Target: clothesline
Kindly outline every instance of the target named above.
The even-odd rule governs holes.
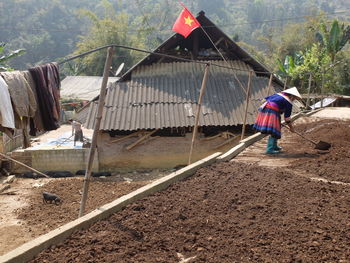
[[[209,63],[206,61],[201,61],[190,59],[180,57],[161,53],[157,52],[154,52],[142,49],[125,46],[121,45],[111,44],[109,45],[105,45],[80,54],[66,59],[57,63],[60,65],[69,62],[73,60],[87,55],[101,50],[110,47],[122,48],[135,51],[141,52],[158,56],[167,58],[171,58],[175,60],[187,62],[192,62],[198,64],[206,65]],[[237,71],[250,72],[248,71],[252,71],[248,69],[236,68],[232,67],[218,64],[214,63],[210,63],[211,66],[216,66],[222,68],[231,69]],[[260,71],[254,70],[255,73],[260,74],[274,74],[273,72],[265,71]]]
[[[19,129],[23,131],[23,148],[29,147],[29,134],[35,136],[37,132],[54,130],[59,127],[60,115],[60,96],[59,92],[60,84],[59,71],[57,63],[48,63],[48,64],[37,66],[24,71],[0,72],[0,130],[10,137],[14,134],[14,129]]]

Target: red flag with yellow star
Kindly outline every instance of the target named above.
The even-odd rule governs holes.
[[[200,27],[200,23],[197,20],[183,4],[182,4],[184,8],[174,24],[172,30],[182,35],[183,35],[186,39],[188,35],[190,35],[193,30],[199,27]]]

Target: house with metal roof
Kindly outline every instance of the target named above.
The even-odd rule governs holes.
[[[102,76],[66,76],[61,82],[61,87],[60,91],[61,101],[69,101],[71,102],[61,104],[64,111],[62,118],[63,123],[64,122],[73,117],[75,119],[81,122],[85,122],[88,112],[88,108],[89,104],[93,99],[99,95],[100,90],[102,82]],[[108,80],[109,83],[116,82],[120,77],[109,77]],[[72,108],[69,106],[74,106],[79,105],[74,112],[66,108]]]
[[[246,94],[249,81],[251,85],[251,95],[247,108],[246,123],[248,127],[253,124],[257,113],[257,109],[262,102],[263,98],[283,89],[283,83],[269,72],[267,68],[252,57],[209,20],[202,10],[196,18],[203,28],[197,28],[186,38],[176,33],[162,44],[151,54],[147,56],[129,70],[117,81],[108,86],[98,140],[98,157],[101,170],[112,170],[146,168],[168,168],[187,163],[199,97],[204,71],[206,64],[210,65],[209,74],[199,118],[199,136],[195,145],[193,161],[217,151],[223,151],[238,142],[244,121]],[[97,98],[90,103],[89,112],[86,120],[85,127],[93,129],[98,105]]]
[[[85,101],[89,101],[93,99],[99,95],[101,85],[102,81],[102,77],[98,76],[66,76],[61,82],[60,95],[62,99],[67,99],[71,98]],[[114,82],[120,78],[116,77],[109,77],[108,82]]]

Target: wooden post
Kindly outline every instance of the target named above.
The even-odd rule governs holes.
[[[206,64],[204,75],[202,82],[200,93],[198,101],[198,105],[197,112],[195,118],[195,125],[193,131],[191,146],[190,151],[188,164],[191,164],[191,162],[193,150],[195,139],[197,135],[197,130],[199,121],[199,117],[200,113],[202,100],[206,86],[206,81],[207,83],[209,69],[210,65],[208,64]]]
[[[286,77],[283,89],[284,91],[286,89],[288,80],[288,77]]]
[[[245,133],[245,128],[246,124],[247,114],[249,103],[250,95],[251,85],[252,71],[250,71],[249,74],[248,86],[247,90],[245,106],[245,112],[243,124],[242,129],[241,140],[243,140]]]
[[[0,156],[7,159],[20,165],[34,172],[47,178],[48,178],[50,177],[43,173],[42,173],[39,171],[27,165],[12,158],[2,153],[0,153]]]
[[[306,104],[306,109],[308,109],[310,105],[309,106],[310,102],[310,95],[311,89],[312,79],[312,75],[310,72],[308,87],[308,94]]]
[[[268,88],[266,96],[269,96],[272,85],[273,73],[271,73],[269,80]]]
[[[103,78],[99,97],[98,106],[98,111],[97,111],[92,139],[88,160],[87,162],[85,175],[84,179],[83,192],[80,206],[79,217],[83,216],[85,209],[86,202],[88,194],[89,184],[91,177],[91,172],[96,148],[97,144],[97,138],[99,131],[101,121],[102,117],[103,109],[105,102],[106,93],[106,89],[110,67],[112,63],[112,58],[114,50],[114,47],[109,47],[107,51],[107,56],[104,67]]]
[[[323,70],[322,75],[321,90],[321,98],[320,107],[323,108],[323,103],[324,95],[323,97],[324,89],[324,74],[325,74]]]

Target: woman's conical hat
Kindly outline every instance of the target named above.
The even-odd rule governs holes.
[[[282,92],[289,94],[290,94],[297,97],[301,99],[302,98],[299,92],[296,87],[292,87],[292,88],[287,89]]]

